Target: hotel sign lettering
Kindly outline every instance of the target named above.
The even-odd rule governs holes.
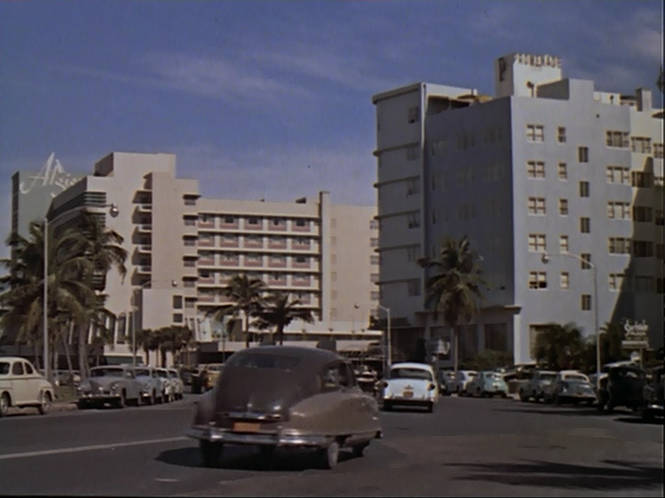
[[[644,320],[639,323],[628,320],[624,323],[625,338],[622,342],[622,348],[627,349],[646,349],[649,347],[648,336],[648,325]]]
[[[29,176],[27,181],[19,183],[19,192],[24,195],[31,193],[35,188],[56,187],[61,191],[54,191],[50,192],[51,197],[55,197],[61,192],[65,190],[78,181],[79,178],[72,175],[66,172],[58,159],[56,159],[54,153],[51,154],[38,174]]]

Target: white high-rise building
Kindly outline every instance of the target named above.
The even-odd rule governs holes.
[[[544,324],[574,322],[590,336],[607,322],[644,321],[649,327],[650,348],[663,347],[663,110],[653,108],[650,91],[639,88],[633,96],[596,91],[592,81],[563,78],[560,58],[546,55],[512,54],[498,59],[495,64],[495,97],[480,95],[476,90],[421,82],[374,95],[377,124],[377,175],[381,304],[391,309],[393,320],[393,342],[399,355],[414,356],[422,339],[431,351],[434,344],[451,340],[449,327],[425,308],[426,280],[433,275],[419,265],[418,259],[437,255],[443,238],[469,236],[472,247],[483,257],[482,265],[487,283],[480,312],[461,334],[460,358],[470,357],[487,348],[512,352],[516,364],[532,360],[535,338]],[[440,358],[442,367],[450,364],[453,352]]]

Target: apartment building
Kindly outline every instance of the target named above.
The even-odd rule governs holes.
[[[176,178],[176,156],[169,154],[146,154],[114,152],[96,162],[93,175],[83,178],[54,199],[49,210],[50,224],[60,230],[83,211],[93,212],[124,238],[123,246],[128,252],[125,277],[113,269],[103,284],[108,309],[117,317],[108,324],[114,332],[113,344],[107,348],[109,355],[128,356],[134,330],[180,325],[190,327],[200,343],[219,343],[224,325],[213,319],[213,310],[228,302],[224,292],[230,278],[239,273],[264,280],[268,291],[283,291],[298,299],[317,318],[314,324],[295,323],[286,331],[312,337],[358,334],[358,338],[375,339],[380,332],[367,331],[369,319],[379,300],[374,281],[378,279],[378,259],[374,251],[378,238],[375,207],[332,204],[329,192],[320,192],[317,198],[302,198],[290,203],[202,198],[199,192],[197,180]],[[244,337],[228,337],[227,347],[241,347]]]
[[[588,335],[595,335],[595,323],[629,320],[648,323],[651,348],[663,346],[663,111],[652,107],[650,91],[639,88],[633,96],[595,90],[593,81],[563,78],[559,57],[514,53],[495,61],[495,97],[480,95],[477,90],[421,82],[375,95],[377,130],[377,175],[381,304],[393,310],[393,345],[413,356],[419,339],[433,352],[433,344],[452,340],[449,328],[425,308],[426,280],[433,275],[418,265],[418,258],[437,255],[443,238],[469,236],[473,248],[479,252],[488,288],[484,289],[480,312],[461,334],[460,358],[471,357],[486,348],[512,352],[516,363],[532,361],[535,338],[545,324],[575,322]],[[442,367],[451,364],[452,352],[440,356]]]

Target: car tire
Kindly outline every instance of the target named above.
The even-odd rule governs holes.
[[[389,401],[384,401],[383,404],[383,410],[386,411],[391,411],[392,409],[392,403]]]
[[[519,397],[522,402],[526,402],[528,401],[528,397],[525,394],[523,390],[520,390],[519,393]]]
[[[7,393],[3,393],[1,397],[0,398],[0,417],[4,417],[8,414],[11,403],[9,396]]]
[[[148,399],[148,405],[152,405],[156,404],[156,394],[154,390],[153,390],[150,395]]]
[[[89,404],[87,401],[83,400],[78,400],[77,403],[77,407],[79,410],[83,410],[89,408]]]
[[[52,398],[50,393],[45,391],[41,393],[40,398],[40,403],[38,407],[39,413],[42,415],[46,414],[50,410],[52,403]]]
[[[223,447],[221,443],[217,443],[204,440],[200,440],[199,445],[202,461],[203,466],[208,467],[217,467],[222,453]]]
[[[119,397],[116,401],[115,403],[116,407],[121,409],[126,407],[126,397],[125,392],[124,390],[120,392],[120,396]]]
[[[434,404],[433,402],[429,402],[426,408],[428,413],[432,413],[433,412]]]
[[[357,444],[352,447],[352,452],[354,457],[361,457],[364,455],[364,451],[370,443],[366,442],[364,443]]]
[[[138,407],[142,406],[143,402],[142,396],[140,392],[136,394],[138,395],[134,401],[134,405],[137,407]]]
[[[324,468],[329,469],[333,469],[337,465],[339,456],[339,452],[340,448],[338,442],[333,440],[327,447],[321,450],[321,455],[322,461]]]
[[[649,410],[645,409],[642,409],[641,413],[641,417],[644,422],[653,422],[654,418],[654,417],[653,413]]]
[[[558,406],[561,405],[561,399],[557,393],[554,398],[554,404]]]

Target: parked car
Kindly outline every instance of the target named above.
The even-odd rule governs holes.
[[[466,392],[474,396],[484,397],[498,395],[505,398],[508,393],[508,388],[501,373],[494,371],[481,371],[470,381],[466,388]]]
[[[163,402],[172,402],[175,398],[175,388],[170,378],[167,368],[159,367],[154,369],[162,384],[163,394]]]
[[[348,362],[334,352],[313,348],[277,346],[261,346],[236,352],[227,360],[216,389],[207,393],[197,402],[194,422],[187,435],[198,440],[203,461],[206,466],[213,466],[217,464],[224,445],[229,444],[259,446],[264,457],[270,457],[276,447],[317,448],[323,464],[330,469],[337,464],[340,448],[349,447],[359,457],[374,437],[382,437],[377,401],[358,387],[351,367]]]
[[[374,396],[376,392],[376,385],[378,378],[377,372],[367,367],[356,370],[358,371],[354,371],[359,387],[364,391]]]
[[[440,370],[439,373],[439,389],[441,395],[448,395],[455,391],[456,381],[456,373],[452,370]]]
[[[552,387],[546,391],[547,400],[556,404],[569,403],[577,404],[584,401],[590,405],[596,403],[596,395],[588,376],[578,371],[572,370],[563,370],[557,374],[555,379],[550,386]]]
[[[205,392],[211,389],[215,386],[224,364],[220,363],[211,363],[207,364],[203,364],[199,365],[197,374],[192,374],[192,392],[197,393]]]
[[[439,394],[438,387],[433,369],[429,364],[409,362],[391,364],[388,377],[382,384],[382,396],[384,409],[389,410],[396,405],[416,405],[426,407],[429,412],[433,411],[434,405],[438,402]]]
[[[78,408],[83,409],[92,406],[100,406],[108,402],[119,408],[125,407],[127,403],[132,402],[138,406],[141,402],[141,384],[136,378],[132,366],[121,365],[93,367],[90,372],[90,376],[80,384],[77,390],[78,396]]]
[[[621,365],[607,366],[607,377],[601,378],[598,394],[598,410],[612,411],[615,407],[620,406],[626,407],[634,410],[641,409],[643,405],[643,390],[646,379],[646,374],[645,370],[635,364],[619,364]]]
[[[198,368],[188,366],[180,368],[180,375],[185,386],[192,386],[192,381],[194,376],[198,375]]]
[[[178,370],[174,368],[167,369],[169,381],[171,382],[172,387],[172,391],[174,395],[175,399],[182,399],[184,394],[184,383],[178,372]]]
[[[458,395],[462,396],[467,394],[467,387],[470,382],[474,379],[477,374],[477,371],[469,370],[458,370],[456,378],[455,391]]]
[[[558,372],[546,370],[535,370],[531,378],[525,383],[519,387],[519,396],[521,401],[528,401],[532,399],[537,402],[544,399],[546,390],[552,391],[548,388],[556,378]]]
[[[652,420],[655,416],[663,417],[665,413],[664,404],[665,389],[664,384],[665,370],[663,366],[659,366],[647,373],[647,380],[643,388],[643,404],[641,408],[641,414],[644,420],[648,421]]]
[[[142,366],[134,369],[135,378],[141,384],[140,393],[141,401],[150,405],[165,402],[167,398],[166,393],[166,382],[159,376],[156,368],[151,366]]]
[[[75,387],[79,385],[81,380],[80,375],[78,370],[72,370],[71,372],[68,370],[56,370],[53,375],[54,379],[53,383],[57,386],[73,386]]]
[[[10,407],[36,407],[41,415],[48,412],[55,397],[53,385],[49,382],[36,370],[31,362],[21,357],[6,357],[0,357],[0,417],[7,415]]]

